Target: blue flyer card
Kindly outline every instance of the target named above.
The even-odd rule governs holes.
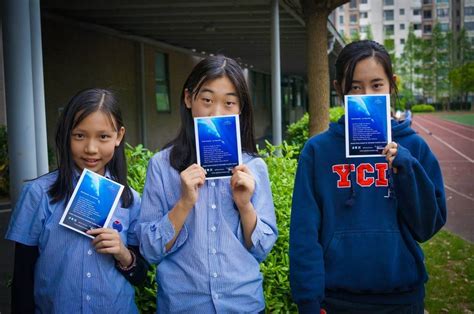
[[[233,168],[242,163],[241,145],[239,115],[226,115],[224,116],[200,117],[194,119],[195,135],[197,159],[198,164],[202,166],[207,171],[206,179],[214,179],[231,177]]]
[[[70,199],[59,223],[61,225],[91,238],[94,238],[86,233],[87,230],[106,227],[110,222],[113,213],[118,203],[123,190],[124,186],[116,182],[87,169],[84,169],[81,175]]]
[[[391,140],[390,105],[390,95],[386,94],[367,94],[363,95],[345,95],[345,138],[346,158],[383,156],[382,153],[383,149]]]

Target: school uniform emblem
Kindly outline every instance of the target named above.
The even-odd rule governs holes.
[[[115,220],[112,225],[112,228],[118,231],[119,232],[121,232],[123,229],[123,227],[120,221],[119,220]]]

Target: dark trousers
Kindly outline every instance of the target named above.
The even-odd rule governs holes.
[[[322,304],[322,308],[326,310],[327,314],[424,314],[424,302],[421,302],[413,304],[363,304],[340,300],[338,299],[326,298]]]

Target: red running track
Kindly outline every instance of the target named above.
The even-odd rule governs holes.
[[[416,114],[413,119],[412,127],[419,135],[423,137],[428,144],[440,163],[444,180],[448,211],[448,215],[446,227],[449,230],[469,241],[474,242],[474,186],[473,182],[474,166],[474,127],[459,124],[454,122],[443,120],[432,114]]]

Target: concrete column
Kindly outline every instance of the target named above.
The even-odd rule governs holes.
[[[49,172],[48,157],[47,134],[44,90],[43,65],[42,46],[41,25],[40,0],[30,0],[30,16],[32,65],[34,108],[35,129],[36,151],[37,175],[39,176]]]
[[[271,29],[271,44],[272,88],[272,119],[273,141],[273,145],[280,145],[282,142],[282,130],[281,99],[281,81],[280,58],[280,41],[279,18],[279,0],[272,0],[271,4],[272,6],[272,16],[271,18],[272,22]]]
[[[146,88],[145,67],[145,50],[144,43],[140,42],[139,44],[139,64],[140,94],[140,118],[141,142],[145,148],[148,148],[147,133],[147,121],[146,98],[146,91],[145,86]]]
[[[30,26],[30,9],[29,0],[2,0],[3,39],[5,82],[5,95],[7,106],[7,117],[9,150],[10,190],[11,201],[13,207],[18,198],[22,184],[25,180],[34,179],[37,175],[34,110],[33,101],[32,64]]]

